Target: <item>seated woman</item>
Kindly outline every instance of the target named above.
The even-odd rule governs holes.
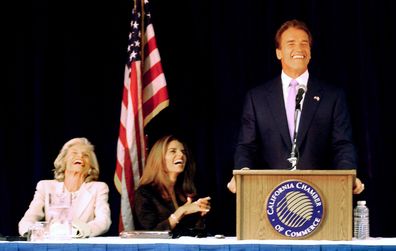
[[[106,233],[111,225],[110,210],[108,202],[109,189],[106,183],[97,181],[99,176],[99,165],[95,154],[93,145],[85,138],[74,138],[65,143],[54,163],[54,180],[43,180],[38,182],[33,199],[28,209],[19,223],[19,232],[21,236],[26,235],[29,229],[35,222],[43,220],[48,221],[50,217],[49,210],[49,193],[70,193],[72,200],[71,208],[72,212],[72,224],[77,237],[84,237],[97,236]]]
[[[135,229],[140,230],[172,231],[174,237],[185,235],[192,236],[205,236],[203,216],[209,212],[210,208],[210,197],[200,198],[195,200],[196,194],[196,190],[193,180],[195,169],[195,165],[189,155],[186,145],[173,136],[169,135],[162,138],[154,144],[148,156],[144,170],[138,188],[135,193],[135,201],[133,210]]]

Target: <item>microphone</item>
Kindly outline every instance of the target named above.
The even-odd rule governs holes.
[[[295,107],[296,111],[298,108],[300,111],[300,104],[303,97],[303,95],[307,90],[306,86],[304,85],[298,85],[298,89],[295,102],[296,104],[296,109]]]
[[[291,170],[296,170],[299,157],[299,153],[297,145],[297,120],[301,111],[301,106],[300,104],[303,97],[303,95],[307,90],[306,86],[302,85],[297,86],[298,89],[295,102],[296,104],[294,118],[294,130],[293,134],[292,147],[290,155],[291,156],[287,159],[291,165],[290,171]]]

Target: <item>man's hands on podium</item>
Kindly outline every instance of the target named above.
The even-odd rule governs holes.
[[[227,183],[227,187],[232,193],[236,193],[236,185],[234,175],[231,180]]]
[[[364,182],[363,184],[360,179],[356,177],[353,188],[353,194],[360,194],[365,188]]]
[[[360,194],[365,188],[364,182],[363,184],[360,179],[356,177],[353,188],[353,194]],[[232,193],[236,193],[236,185],[234,175],[231,180],[227,183],[227,187]]]
[[[232,193],[236,193],[236,184],[234,176],[233,176],[231,180],[227,183],[227,187]],[[240,170],[248,170],[251,168],[247,167],[244,167]]]

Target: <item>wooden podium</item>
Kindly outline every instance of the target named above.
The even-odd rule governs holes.
[[[352,240],[352,226],[353,200],[352,195],[353,185],[356,174],[356,170],[297,170],[293,171],[287,170],[234,170],[233,173],[236,180],[237,196],[236,207],[237,216],[236,223],[237,240],[259,239],[257,240],[278,239],[299,239],[322,240]],[[282,234],[280,225],[274,226],[273,219],[270,221],[271,203],[289,187],[293,187],[293,184],[305,184],[306,192],[321,198],[321,200],[318,204],[322,203],[322,212],[320,224],[312,224],[319,227],[313,230],[312,228],[305,231],[313,231],[305,236],[299,236],[288,230],[294,236]],[[275,207],[280,204],[273,203]],[[289,204],[286,210],[291,208]],[[310,186],[315,189],[309,189]],[[304,218],[310,218],[310,215]]]

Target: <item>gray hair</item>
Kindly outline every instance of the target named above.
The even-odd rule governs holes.
[[[94,147],[87,138],[82,137],[80,138],[74,138],[65,143],[63,146],[54,162],[55,169],[53,169],[54,173],[54,178],[59,181],[63,182],[65,177],[66,163],[65,158],[69,149],[73,146],[78,145],[83,145],[87,146],[89,150],[90,166],[87,177],[85,178],[85,182],[88,182],[98,180],[99,176],[99,166],[97,158],[94,151]]]

